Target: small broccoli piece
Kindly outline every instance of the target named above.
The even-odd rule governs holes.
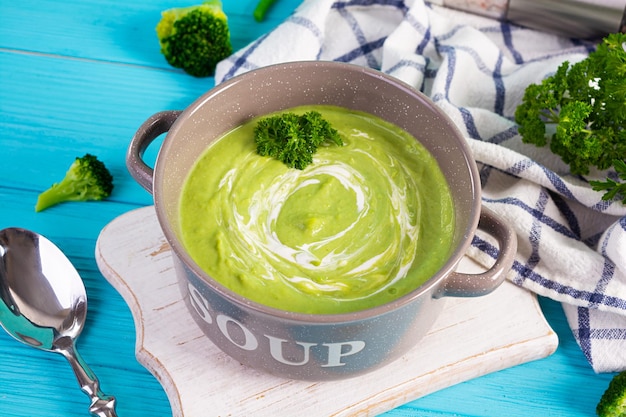
[[[277,0],[259,0],[259,1],[253,12],[253,15],[256,21],[260,22],[263,21],[269,9],[276,1]]]
[[[39,212],[52,206],[67,201],[78,201],[101,200],[109,196],[113,189],[113,178],[111,174],[104,164],[94,156],[86,153],[83,157],[77,157],[68,170],[64,178],[61,182],[53,184],[50,188],[39,195],[35,208],[35,212]]]
[[[269,156],[279,160],[292,168],[303,169],[312,162],[312,156],[324,141],[332,142],[339,146],[343,146],[343,141],[336,130],[317,111],[312,111],[299,115],[289,112],[267,117],[258,121],[254,131],[255,141],[257,145],[257,153],[263,156]]]
[[[596,408],[596,412],[599,417],[626,417],[626,370],[614,376],[605,392],[602,396]]]
[[[206,77],[214,75],[217,63],[232,54],[232,47],[230,39],[230,32],[226,15],[223,11],[221,0],[207,0],[203,4],[182,8],[175,8],[163,11],[161,19],[155,28],[162,52],[168,63],[174,67],[182,69],[190,75],[198,77]]]

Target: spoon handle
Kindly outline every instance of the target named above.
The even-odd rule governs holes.
[[[115,397],[104,394],[100,389],[99,382],[95,374],[84,361],[78,352],[75,347],[74,340],[68,338],[67,343],[57,343],[57,351],[66,358],[75,374],[82,391],[90,397],[91,401],[89,411],[93,416],[100,417],[117,417],[115,406],[116,401]]]

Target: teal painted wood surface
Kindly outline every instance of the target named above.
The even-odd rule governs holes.
[[[102,227],[121,214],[135,208],[151,204],[151,197],[130,178],[123,161],[131,135],[148,116],[163,109],[182,109],[214,84],[212,79],[197,79],[169,67],[159,52],[154,30],[162,9],[193,3],[187,0],[74,0],[70,1],[26,0],[0,3],[0,228],[16,226],[34,229],[54,241],[68,255],[84,279],[89,299],[88,323],[78,342],[78,348],[99,377],[103,391],[117,396],[119,416],[171,416],[168,400],[156,379],[134,359],[135,327],[127,305],[97,270],[94,258],[95,242]],[[573,339],[559,304],[542,298],[541,305],[561,344],[553,356],[450,387],[388,412],[385,416],[594,416],[596,403],[613,375],[594,375]],[[62,357],[38,351],[20,344],[1,332],[0,337],[0,416],[87,416],[87,397],[81,393],[68,365]],[[87,152],[96,154],[109,166],[116,180],[113,196],[105,202],[65,204],[37,214],[33,209],[38,193],[61,178],[74,157]],[[236,50],[260,36],[281,21],[299,4],[299,0],[279,0],[262,25],[250,16],[256,0],[224,0],[224,7],[230,20]],[[155,157],[158,144],[149,148],[147,160]]]

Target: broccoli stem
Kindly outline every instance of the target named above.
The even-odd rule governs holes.
[[[66,186],[63,181],[61,183],[55,184],[50,188],[39,194],[35,208],[36,213],[58,204],[67,201],[79,201],[82,197],[82,193],[74,186]]]
[[[257,5],[253,13],[253,15],[256,21],[259,22],[263,21],[267,12],[271,6],[275,3],[276,0],[260,0]]]

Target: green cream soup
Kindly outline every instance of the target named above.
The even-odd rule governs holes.
[[[289,311],[319,314],[331,314],[355,311],[383,304],[410,292],[438,271],[450,255],[454,230],[454,214],[452,198],[446,181],[432,155],[407,132],[372,115],[330,106],[306,106],[289,110],[298,113],[316,110],[338,130],[345,146],[331,144],[321,147],[314,156],[313,163],[302,170],[290,168],[275,159],[257,155],[253,131],[257,121],[251,121],[233,130],[212,144],[199,158],[185,182],[180,203],[181,228],[184,245],[197,264],[211,276],[233,291],[262,304]]]

